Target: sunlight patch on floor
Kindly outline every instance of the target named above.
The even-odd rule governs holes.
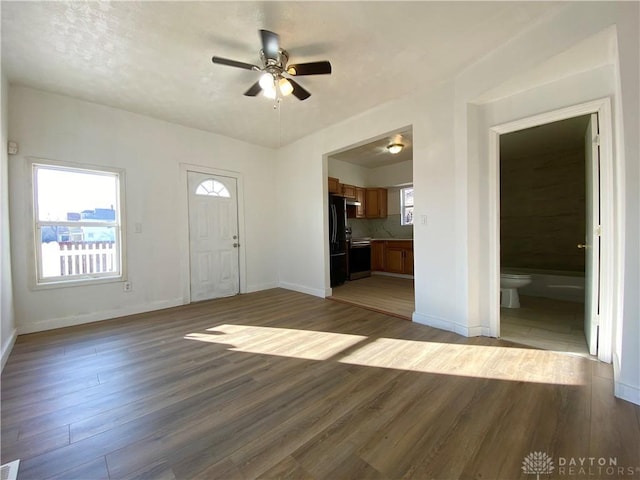
[[[252,353],[281,356],[311,360],[327,360],[354,345],[366,339],[366,336],[328,332],[267,327],[236,325],[221,325],[207,330],[208,333],[190,333],[183,338],[228,345],[230,350]]]
[[[421,372],[514,381],[569,385],[584,385],[590,373],[584,359],[556,352],[510,347],[472,345],[417,341],[387,338],[380,338],[339,359],[343,363],[385,368],[390,368]]]
[[[590,374],[589,360],[559,352],[511,347],[447,343],[386,338],[371,339],[367,336],[330,332],[242,325],[221,325],[210,329],[205,333],[189,333],[183,338],[224,345],[233,351],[312,360],[331,360],[346,364],[380,368],[387,368],[418,372],[513,381],[568,385],[584,385]]]

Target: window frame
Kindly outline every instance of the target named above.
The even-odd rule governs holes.
[[[412,184],[411,186],[401,187],[400,190],[400,203],[401,225],[404,226],[413,226],[415,217],[412,217],[411,223],[405,222],[405,209],[410,207],[414,209],[415,201],[410,205],[405,205],[405,191],[411,189],[413,192],[414,188]]]
[[[211,197],[216,198],[224,198],[228,199],[232,197],[227,187],[221,182],[213,178],[209,178],[199,183],[194,193],[195,195]],[[211,182],[212,188],[210,191],[204,184],[210,182]],[[219,192],[215,190],[216,185],[219,185],[221,188]],[[201,188],[206,192],[204,193],[198,193]]]
[[[29,158],[30,188],[26,189],[30,198],[31,212],[32,248],[30,252],[31,274],[31,286],[34,290],[119,282],[127,281],[125,206],[125,169],[36,158]],[[37,173],[39,169],[54,170],[112,176],[116,177],[116,192],[115,219],[104,221],[97,220],[85,221],[48,221],[39,219],[38,202],[38,188]],[[43,277],[41,229],[51,225],[60,226],[110,227],[115,229],[114,253],[118,266],[115,272],[98,272],[69,276]]]

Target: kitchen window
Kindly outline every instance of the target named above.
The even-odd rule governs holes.
[[[408,187],[400,189],[401,219],[401,225],[413,225],[414,207],[414,191],[413,187]]]
[[[121,170],[71,166],[60,163],[34,163],[32,164],[33,178],[33,198],[36,284],[40,286],[47,285],[66,285],[89,282],[122,280],[123,276],[123,250],[122,231],[123,205],[121,191],[124,174]]]

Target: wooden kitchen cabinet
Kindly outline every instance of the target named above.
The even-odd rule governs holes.
[[[328,192],[334,194],[341,194],[341,184],[339,183],[339,179],[334,177],[328,177]]]
[[[367,188],[365,192],[365,214],[366,218],[387,218],[387,189],[383,188]]]
[[[386,272],[413,275],[413,241],[390,241],[386,243],[386,266]]]
[[[352,185],[343,184],[342,187],[342,192],[345,198],[356,199],[356,187]]]
[[[371,243],[371,270],[375,272],[379,272],[398,273],[404,275],[413,275],[413,241],[409,240],[373,240]]]
[[[414,271],[413,264],[413,242],[409,240],[405,241],[372,241],[372,270],[377,271],[408,275],[413,275]]]
[[[385,241],[375,241],[375,240],[371,242],[371,271],[384,271],[385,267]]]
[[[414,273],[414,259],[413,242],[411,242],[411,248],[409,249],[405,249],[405,266],[404,264],[405,269],[405,273],[409,275],[413,275]]]
[[[365,209],[366,201],[366,188],[356,187],[355,186],[356,200],[361,205],[357,205],[355,209],[355,218],[366,218],[366,213]]]
[[[385,271],[392,273],[396,273],[400,274],[404,273],[404,260],[405,250],[402,248],[392,244],[398,242],[394,242],[386,245],[386,260]]]

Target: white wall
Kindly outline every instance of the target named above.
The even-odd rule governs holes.
[[[181,183],[180,164],[185,163],[241,173],[244,183],[244,212],[246,272],[241,272],[248,292],[277,286],[277,265],[273,253],[276,246],[276,231],[273,223],[275,199],[274,151],[224,137],[111,108],[13,85],[9,103],[9,136],[20,144],[20,153],[10,160],[11,233],[16,323],[20,334],[178,305],[187,301],[183,293],[188,282],[186,231],[186,187]],[[37,290],[30,289],[31,251],[27,246],[33,243],[29,205],[29,172],[26,166],[27,156],[126,169],[127,260],[129,280],[133,283],[133,292],[125,293],[120,283]],[[142,223],[142,233],[133,233],[134,223]]]
[[[483,285],[488,282],[490,273],[485,260],[489,238],[486,226],[490,197],[487,191],[488,126],[491,121],[506,121],[583,102],[585,97],[613,93],[617,117],[617,136],[624,134],[622,165],[625,171],[625,252],[623,336],[616,351],[620,361],[616,369],[616,394],[640,404],[640,322],[638,253],[640,217],[637,185],[639,177],[638,142],[638,3],[570,3],[471,66],[451,83],[429,92],[420,93],[383,105],[282,148],[278,153],[278,176],[282,192],[292,188],[305,193],[304,204],[289,205],[281,195],[277,200],[281,226],[293,217],[299,230],[323,233],[303,248],[297,248],[295,237],[282,239],[279,250],[280,280],[305,291],[328,292],[328,255],[326,243],[326,187],[322,190],[328,169],[322,155],[374,137],[401,125],[412,125],[414,136],[413,178],[417,220],[426,215],[426,225],[419,221],[414,228],[416,302],[413,320],[468,335],[487,334],[488,328],[484,323],[489,303]],[[600,57],[590,62],[588,54],[575,59],[580,68],[566,62],[540,76],[520,94],[500,87],[510,78],[519,76],[615,24],[617,28],[620,72],[614,76],[616,60],[603,67]],[[478,106],[475,101],[490,90],[494,90],[494,102]]]
[[[386,187],[411,184],[413,180],[413,161],[410,160],[390,165],[384,165],[379,167],[371,168],[361,166],[338,160],[333,158],[328,158],[328,176],[338,178],[341,183],[363,187]]]
[[[411,160],[406,161],[390,165],[385,165],[370,169],[367,176],[367,186],[376,187],[386,187],[411,184],[413,180],[413,161]]]
[[[640,306],[637,293],[640,289],[638,259],[640,204],[638,195],[639,161],[638,130],[639,104],[638,96],[639,44],[639,5],[635,3],[572,4],[556,17],[524,34],[469,69],[456,80],[456,135],[456,144],[463,147],[456,153],[456,162],[466,174],[465,196],[467,207],[466,226],[468,230],[466,252],[469,256],[467,278],[469,327],[485,331],[489,305],[487,274],[488,268],[486,252],[489,240],[488,217],[490,194],[486,188],[488,171],[488,127],[608,96],[613,99],[613,125],[616,142],[616,172],[627,197],[622,203],[620,222],[625,228],[621,263],[625,265],[624,280],[624,308],[616,328],[620,340],[614,348],[614,365],[616,372],[616,395],[640,404]],[[471,104],[476,96],[481,95],[485,87],[498,80],[496,72],[518,71],[533,61],[541,62],[570,48],[578,55],[580,44],[590,47],[590,38],[604,38],[608,33],[616,37],[612,43],[619,48],[611,53],[611,63],[603,66],[600,59],[595,58],[591,69],[585,69],[584,58],[589,58],[585,47],[580,71],[571,70],[571,64],[558,69],[553,77],[548,77],[524,91],[479,106]]]
[[[7,143],[8,139],[8,103],[9,85],[4,73],[1,78],[0,96],[1,100],[1,117],[0,168],[0,287],[0,335],[1,357],[0,370],[3,368],[16,338],[16,331],[14,313],[13,296],[12,273],[10,251],[8,165]]]
[[[388,201],[387,212],[389,215],[400,214],[400,205],[399,188],[394,187],[398,185],[411,185],[413,181],[413,161],[409,160],[404,162],[372,168],[365,167],[342,161],[332,158],[328,158],[328,176],[338,178],[341,183],[363,187],[388,187]]]
[[[328,158],[328,176],[338,178],[342,184],[353,185],[361,187],[365,187],[368,186],[367,180],[369,169],[361,166],[339,160],[332,158]]]

